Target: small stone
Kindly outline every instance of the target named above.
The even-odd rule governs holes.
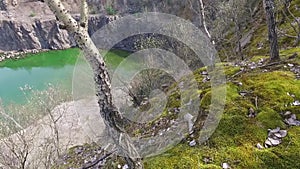
[[[296,115],[294,114],[293,114],[289,117],[295,120],[297,119]]]
[[[292,103],[294,106],[300,106],[300,101],[297,100]]]
[[[128,164],[126,164],[121,168],[124,169],[129,169],[129,168]]]
[[[120,169],[122,167],[119,163],[117,167],[118,168]]]
[[[292,116],[291,114],[291,117],[287,119],[284,120],[285,123],[291,126],[300,126],[300,121],[296,120],[296,117],[294,113]]]
[[[268,131],[268,137],[265,142],[265,147],[267,148],[272,146],[276,146],[280,144],[281,144],[282,140],[282,138],[287,136],[287,130],[280,130],[280,127],[275,128],[277,129],[268,129],[269,133]],[[285,122],[287,120],[286,118]]]
[[[249,116],[249,118],[253,118],[256,117],[256,114],[253,108],[249,108],[248,118]]]
[[[277,129],[268,129],[269,133],[269,134],[276,133],[280,131],[280,127],[275,128]]]
[[[227,163],[222,163],[222,168],[225,169],[230,169],[231,168],[229,164]]]
[[[280,144],[281,142],[281,140],[274,139],[269,137],[268,139],[274,147],[275,146],[276,146]]]
[[[291,115],[292,113],[289,111],[288,111],[284,113],[285,118],[286,117]]]
[[[272,143],[268,140],[266,140],[265,143],[265,147],[268,148],[272,146]]]
[[[264,147],[259,143],[257,143],[256,147],[259,149],[263,149]]]
[[[287,135],[287,130],[281,130],[279,131],[280,137],[281,138],[288,136]]]
[[[208,75],[208,72],[204,71],[200,73],[202,74],[200,75]]]
[[[291,67],[295,66],[293,65],[295,64],[290,64],[289,62],[288,66]]]
[[[202,82],[204,83],[210,81],[210,80],[209,76],[207,76],[203,78]]]
[[[244,96],[248,93],[245,91],[241,91],[238,93],[242,96]]]
[[[189,145],[192,147],[196,145],[196,141],[194,140],[193,140],[189,142]]]
[[[81,147],[77,147],[79,148],[75,149],[75,153],[77,154],[81,154],[83,152],[83,148]]]
[[[296,96],[293,94],[289,94],[291,93],[287,92],[287,95],[290,96],[294,98]]]
[[[208,157],[204,157],[203,161],[206,165],[207,164],[211,162],[211,159]]]

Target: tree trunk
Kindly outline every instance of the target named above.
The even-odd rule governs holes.
[[[198,14],[200,18],[200,21],[202,21],[202,26],[205,32],[205,33],[209,39],[212,43],[212,45],[215,45],[215,43],[211,36],[211,35],[207,27],[205,13],[204,5],[203,0],[200,0],[198,1],[199,5],[198,3],[199,7],[199,14]],[[211,59],[211,63],[212,64],[208,65],[208,70],[212,70],[215,66],[215,57],[213,56],[209,59]]]
[[[199,0],[200,12],[201,19],[204,31],[205,31],[205,33],[207,36],[211,41],[213,45],[215,44],[214,40],[213,40],[209,31],[208,30],[206,22],[205,14],[204,5],[202,0]]]
[[[274,12],[274,0],[264,0],[264,7],[266,12],[266,16],[268,28],[268,36],[270,44],[270,61],[275,61],[280,59],[279,55],[278,42],[277,34],[276,29],[276,24]]]
[[[241,26],[238,20],[237,21],[237,17],[236,17],[235,21],[235,25],[236,41],[236,55],[242,59],[240,60],[244,60],[243,51],[242,53],[241,38],[242,40]]]
[[[142,169],[143,167],[141,160],[138,153],[134,147],[129,136],[124,130],[124,126],[128,124],[129,120],[123,118],[117,109],[112,100],[111,87],[111,83],[107,68],[105,63],[97,48],[91,39],[87,32],[88,22],[87,16],[88,14],[88,8],[87,4],[85,0],[81,0],[81,19],[79,23],[72,17],[64,7],[61,0],[47,0],[45,1],[56,16],[65,26],[69,33],[74,34],[74,37],[79,47],[84,51],[84,55],[86,59],[89,63],[94,73],[94,78],[97,98],[100,109],[100,113],[105,123],[109,127],[109,131],[111,131],[113,140],[118,147],[121,152],[125,157],[130,168],[135,168]]]
[[[299,45],[300,39],[300,32],[297,36],[297,39],[295,40],[294,47],[297,47]],[[300,29],[300,28],[299,27],[299,29]]]

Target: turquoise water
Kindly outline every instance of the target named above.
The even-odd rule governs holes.
[[[4,106],[13,103],[19,103],[21,104],[26,102],[26,97],[20,89],[20,87],[24,87],[26,85],[30,86],[34,90],[45,90],[49,83],[56,85],[65,89],[71,94],[72,88],[72,80],[74,67],[80,52],[79,49],[73,48],[65,50],[44,52],[27,56],[23,59],[17,60],[7,60],[0,63],[0,98]],[[106,54],[105,59],[108,65],[111,69],[115,69],[118,65],[129,53],[124,51],[116,50],[112,50]]]
[[[7,105],[11,103],[26,103],[26,98],[23,92],[20,88],[24,88],[26,86],[30,86],[34,90],[42,90],[46,88],[48,83],[62,87],[71,93],[72,83],[72,78],[74,66],[76,62],[79,51],[78,49],[69,49],[64,51],[54,51],[42,53],[34,55],[28,55],[25,59],[17,60],[8,60],[0,63],[0,96],[3,106]]]

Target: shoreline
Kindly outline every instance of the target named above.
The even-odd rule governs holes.
[[[31,54],[36,54],[38,53],[50,51],[50,49],[25,49],[27,50],[13,51],[9,51],[1,52],[0,55],[0,62],[10,59],[16,60],[21,59],[26,57],[26,55]]]

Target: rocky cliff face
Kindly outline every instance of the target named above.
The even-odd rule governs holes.
[[[54,20],[51,20],[42,22],[40,21],[36,21],[33,23],[23,23],[11,21],[0,21],[0,50],[5,51],[17,50],[34,49],[60,49],[70,47],[71,42],[69,36],[66,31],[58,29],[58,26]]]
[[[24,22],[12,21],[4,20],[0,22],[0,51],[13,51],[35,49],[63,49],[71,47],[76,45],[71,35],[65,30],[59,29],[59,25],[56,20],[44,20],[46,21],[37,20],[32,23]],[[103,16],[91,16],[89,24],[89,33],[92,34],[108,22],[110,18]]]
[[[0,0],[0,52],[9,51],[18,51],[34,49],[62,49],[71,47],[75,45],[73,38],[65,30],[61,30],[52,13],[49,9],[46,4],[36,0],[29,1],[23,0]],[[110,2],[101,0],[88,0],[90,8],[90,12],[101,13],[103,14],[107,13],[107,7],[111,7],[118,11],[121,15],[145,11],[154,11],[175,14],[184,18],[189,19],[197,23],[195,15],[192,14],[187,2],[178,0],[159,3],[159,0],[150,1],[148,0],[143,1],[127,0],[118,0]],[[111,16],[104,16],[96,15],[90,17],[89,26],[89,33],[92,34],[101,27],[111,20]],[[73,14],[78,13],[78,6],[81,4],[76,0],[65,0],[64,3],[68,10],[69,8]],[[123,43],[120,43],[118,48],[132,50],[132,44],[128,45]],[[130,43],[133,39],[127,39],[126,43]]]
[[[46,4],[36,0],[26,1],[28,0],[0,0],[0,51],[24,50],[33,49],[64,49],[75,45],[70,35],[64,30],[60,30],[54,16]],[[118,14],[126,15],[127,14],[145,11],[155,11],[175,14],[191,20],[199,17],[190,17],[194,15],[187,12],[192,10],[185,10],[190,6],[187,2],[179,0],[164,2],[157,0],[152,1],[148,0],[139,1],[131,0],[117,0],[113,1],[95,0],[88,0],[91,13],[97,13],[108,14],[107,9],[109,6],[120,13]],[[89,33],[92,34],[106,23],[109,17],[91,16],[89,25],[90,27]],[[79,0],[64,0],[64,4],[73,14],[78,13],[80,4]],[[127,48],[123,46],[122,48]]]
[[[53,14],[45,3],[43,3],[38,0],[0,0],[0,52],[16,50],[39,49],[62,49],[74,46],[75,44],[70,35],[64,30],[60,30]],[[194,24],[202,29],[200,19],[197,13],[198,7],[197,0],[184,1],[180,0],[163,1],[159,0],[116,0],[112,1],[100,0],[87,0],[90,8],[90,14],[94,13],[109,14],[109,10],[117,11],[118,14],[125,15],[141,12],[160,12],[172,14],[191,21]],[[106,16],[95,15],[90,17],[89,28],[89,33],[92,34],[97,30],[108,22],[112,17],[108,15]],[[63,2],[66,7],[74,15],[79,12],[80,0],[64,0]],[[132,50],[132,38],[127,40],[120,44],[118,48]],[[214,32],[210,28],[215,24],[209,23],[209,19],[215,17],[213,13],[208,13],[207,15],[208,27],[212,33]],[[210,5],[218,2],[216,1],[210,1]],[[208,0],[204,0],[207,4]],[[254,0],[246,0],[252,2]]]
[[[56,20],[55,17],[46,4],[38,0],[0,0],[0,52],[13,51],[21,51],[45,49],[63,49],[71,47],[76,45],[71,35],[65,30],[59,29],[59,24]],[[109,16],[99,15],[92,15],[89,19],[89,33],[91,34],[107,23],[113,19],[113,18]],[[74,15],[76,19],[80,20],[77,14],[79,11],[78,7],[80,6],[79,0],[64,0],[63,2],[66,8],[70,10],[72,15]]]

